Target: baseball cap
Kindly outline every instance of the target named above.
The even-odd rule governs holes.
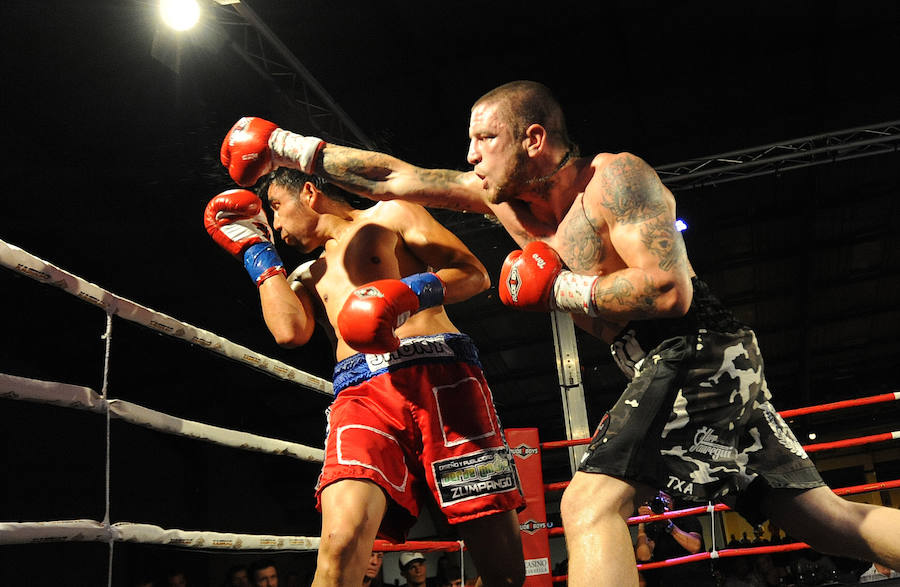
[[[416,552],[405,552],[400,554],[399,559],[399,566],[401,571],[405,571],[409,564],[415,561],[426,561],[425,557],[420,553]]]

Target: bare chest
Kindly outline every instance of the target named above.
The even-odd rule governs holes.
[[[421,270],[419,265],[403,244],[397,233],[381,225],[372,223],[363,225],[328,243],[323,254],[311,267],[312,283],[303,285],[312,285],[329,318],[334,317],[350,293],[360,285],[381,279],[396,279],[403,275]]]
[[[516,242],[521,246],[535,240],[543,241],[556,250],[568,268],[578,273],[601,275],[607,274],[623,267],[624,263],[610,243],[608,226],[602,218],[589,220],[581,204],[581,197],[579,196],[559,223],[554,229],[535,230],[529,223],[529,219],[511,214],[505,218],[499,218]]]

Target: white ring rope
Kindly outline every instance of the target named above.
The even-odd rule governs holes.
[[[109,292],[0,239],[0,264],[42,283],[55,286],[104,310],[107,316],[106,345],[102,390],[99,394],[91,388],[64,383],[44,381],[0,373],[0,398],[38,402],[101,413],[107,420],[107,443],[110,416],[165,433],[183,436],[241,449],[287,456],[310,462],[323,462],[325,451],[299,444],[205,424],[168,415],[127,401],[107,398],[107,378],[112,315],[116,315],[166,335],[181,339],[284,380],[290,381],[328,396],[332,395],[331,383],[276,360],[267,357],[212,333],[177,320]],[[103,521],[85,520],[69,520],[38,522],[0,522],[0,545],[69,541],[98,541],[110,544],[110,560],[114,542],[134,542],[206,549],[311,551],[318,549],[319,537],[259,535],[167,529],[148,524],[125,522],[109,523],[109,466],[107,453],[106,482],[106,507]],[[112,566],[110,561],[109,577],[112,582]]]
[[[316,551],[319,545],[320,537],[261,535],[166,529],[154,525],[122,522],[107,526],[98,521],[82,519],[44,522],[0,522],[0,544],[32,544],[50,542],[130,542],[202,549],[241,550]]]
[[[142,325],[160,333],[189,342],[282,379],[294,382],[302,386],[329,396],[333,395],[332,384],[328,381],[299,370],[294,367],[251,350],[208,331],[180,321],[167,315],[145,307],[125,298],[120,297],[0,239],[0,264],[42,283],[57,287],[112,314]]]
[[[0,373],[0,398],[14,399],[39,402],[101,413],[105,413],[108,404],[110,415],[130,423],[170,434],[192,438],[226,446],[253,451],[286,456],[309,462],[323,462],[324,450],[286,441],[228,429],[172,416],[123,400],[106,400],[90,388],[61,383],[36,380]]]

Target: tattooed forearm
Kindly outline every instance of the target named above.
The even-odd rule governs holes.
[[[610,210],[619,223],[632,224],[658,216],[666,210],[661,183],[649,174],[653,172],[642,160],[633,156],[621,156],[614,159],[603,171],[602,180],[604,185],[601,204]]]
[[[329,144],[323,151],[317,170],[318,175],[343,188],[366,197],[387,200],[399,198],[429,206],[458,210],[470,210],[472,204],[470,199],[457,197],[459,193],[465,192],[464,172],[441,169],[426,169],[413,166],[386,154],[333,145]]]
[[[649,276],[645,276],[643,284],[639,287],[624,277],[617,277],[606,287],[596,287],[593,293],[595,306],[601,314],[605,311],[616,313],[635,311],[641,314],[652,314],[655,306],[655,301],[659,293],[658,289]]]
[[[640,227],[641,239],[642,243],[649,251],[660,259],[659,268],[668,272],[684,263],[686,253],[680,233],[675,228],[674,223],[666,214],[644,224]]]
[[[391,159],[384,154],[328,144],[327,148],[323,150],[318,171],[325,178],[351,190],[372,192],[377,189],[379,182],[384,181],[391,171],[390,163]]]

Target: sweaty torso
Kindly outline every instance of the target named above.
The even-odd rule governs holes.
[[[430,270],[424,263],[412,254],[403,241],[394,204],[384,202],[362,211],[343,233],[336,238],[328,241],[321,256],[310,266],[308,275],[303,280],[304,288],[313,293],[320,303],[320,309],[337,338],[336,359],[341,360],[355,353],[340,337],[336,326],[338,314],[350,293],[361,285],[380,279],[397,279],[409,275]],[[457,331],[441,306],[424,310],[414,315],[396,331],[398,336],[405,337]],[[320,324],[323,317],[319,316]]]
[[[493,206],[494,213],[520,247],[534,240],[543,241],[557,251],[568,270],[581,274],[603,276],[628,267],[610,242],[610,233],[607,221],[597,208],[598,202],[603,201],[600,182],[594,180],[598,166],[603,164],[605,157],[600,155],[592,161],[584,162],[565,201],[571,200],[571,204],[564,210],[558,224],[554,216],[541,217],[532,213],[532,209],[515,202]],[[625,322],[616,322],[580,315],[573,315],[576,325],[609,342],[625,327]]]

